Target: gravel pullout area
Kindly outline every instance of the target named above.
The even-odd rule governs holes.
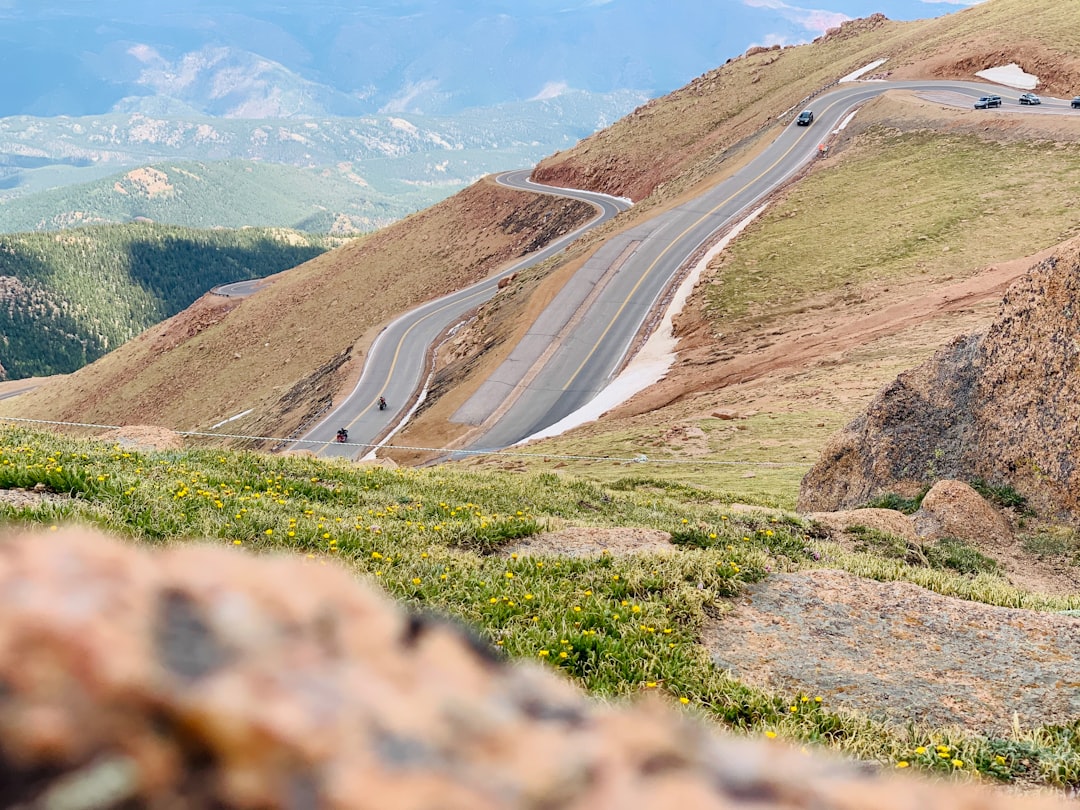
[[[781,691],[823,696],[828,706],[853,709],[881,720],[924,723],[937,727],[955,725],[977,733],[996,735],[1008,733],[1015,713],[1022,727],[1073,722],[1080,716],[1080,619],[1065,615],[996,607],[939,595],[909,583],[869,581],[841,571],[818,570],[813,572],[774,575],[752,587],[735,601],[735,609],[706,629],[705,641],[716,664],[744,682]]]

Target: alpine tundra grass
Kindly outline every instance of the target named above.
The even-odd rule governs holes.
[[[1080,781],[1080,739],[1061,728],[1028,728],[1007,741],[913,724],[902,730],[832,706],[815,694],[774,694],[743,684],[714,667],[698,636],[708,614],[747,585],[776,572],[828,564],[871,578],[909,580],[936,591],[995,604],[1057,610],[1080,607],[1080,598],[1060,599],[1021,593],[989,575],[963,577],[947,569],[925,569],[815,543],[811,526],[783,512],[741,512],[724,505],[732,496],[692,486],[650,486],[647,479],[616,486],[551,473],[521,474],[446,469],[394,470],[313,459],[218,450],[146,451],[15,428],[0,429],[0,490],[24,489],[49,494],[33,506],[17,506],[0,499],[0,518],[8,528],[85,523],[148,545],[211,541],[261,553],[294,553],[298,565],[337,562],[411,608],[438,611],[464,621],[511,658],[536,660],[556,669],[595,695],[614,699],[652,690],[668,694],[675,704],[737,731],[817,744],[888,765],[1008,779],[1020,774],[1046,785],[1067,786]],[[514,540],[568,525],[649,527],[669,532],[678,548],[671,553],[621,556],[607,553],[592,557],[528,556],[507,552]]]

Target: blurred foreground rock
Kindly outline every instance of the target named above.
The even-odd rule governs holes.
[[[887,491],[912,496],[924,486],[946,477],[970,481],[977,478],[1014,487],[1042,512],[1080,521],[1080,241],[1072,240],[1055,255],[1036,265],[1007,291],[997,319],[985,333],[958,337],[919,367],[902,374],[878,394],[865,412],[829,441],[818,462],[801,482],[799,511],[832,511],[854,508]]]
[[[79,810],[116,807],[355,808],[377,809],[604,808],[1028,808],[1064,806],[1053,801],[867,774],[866,767],[800,754],[780,744],[723,737],[655,700],[622,709],[596,705],[555,675],[534,666],[510,666],[452,624],[408,615],[334,566],[293,558],[258,558],[216,547],[195,545],[151,552],[78,530],[6,538],[0,545],[0,804]]]

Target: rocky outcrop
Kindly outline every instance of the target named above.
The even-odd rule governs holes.
[[[942,478],[975,479],[1014,486],[1037,509],[1060,516],[1080,519],[1080,243],[1074,242],[1034,267],[1005,294],[998,318],[985,333],[958,337],[923,365],[900,376],[877,395],[865,412],[829,441],[819,460],[802,482],[798,507],[803,511],[832,511],[855,507],[884,492],[911,494]]]
[[[405,614],[334,566],[297,558],[257,558],[222,548],[191,545],[153,552],[74,530],[0,541],[0,799],[5,807],[354,808],[421,810],[696,808],[986,808],[1062,808],[1056,801],[870,775],[864,766],[800,754],[780,744],[721,736],[655,699],[629,707],[597,706],[556,675],[535,666],[509,666],[465,631],[443,620]]]
[[[912,515],[911,520],[920,538],[927,540],[937,540],[948,537],[970,542],[982,547],[1007,546],[1013,541],[1012,529],[1005,517],[974,489],[964,482],[945,480],[937,483],[927,492],[921,503],[919,511]]]
[[[864,508],[831,512],[809,512],[804,517],[817,523],[832,535],[843,535],[858,527],[880,531],[912,543],[932,542],[946,538],[961,540],[982,548],[999,548],[1010,545],[1014,539],[1011,525],[1004,515],[969,485],[961,481],[943,480],[935,484],[923,497],[919,510],[910,516],[897,510],[878,508]]]

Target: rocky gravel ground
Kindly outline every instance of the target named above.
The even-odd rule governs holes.
[[[834,569],[771,576],[734,601],[734,610],[710,626],[705,637],[715,663],[741,680],[759,686],[824,697],[826,705],[856,710],[886,721],[960,727],[981,734],[1008,734],[1015,714],[1022,727],[1073,722],[1080,713],[1080,680],[1075,663],[1080,656],[1080,617],[1006,608],[941,596],[909,583],[871,581]]]

